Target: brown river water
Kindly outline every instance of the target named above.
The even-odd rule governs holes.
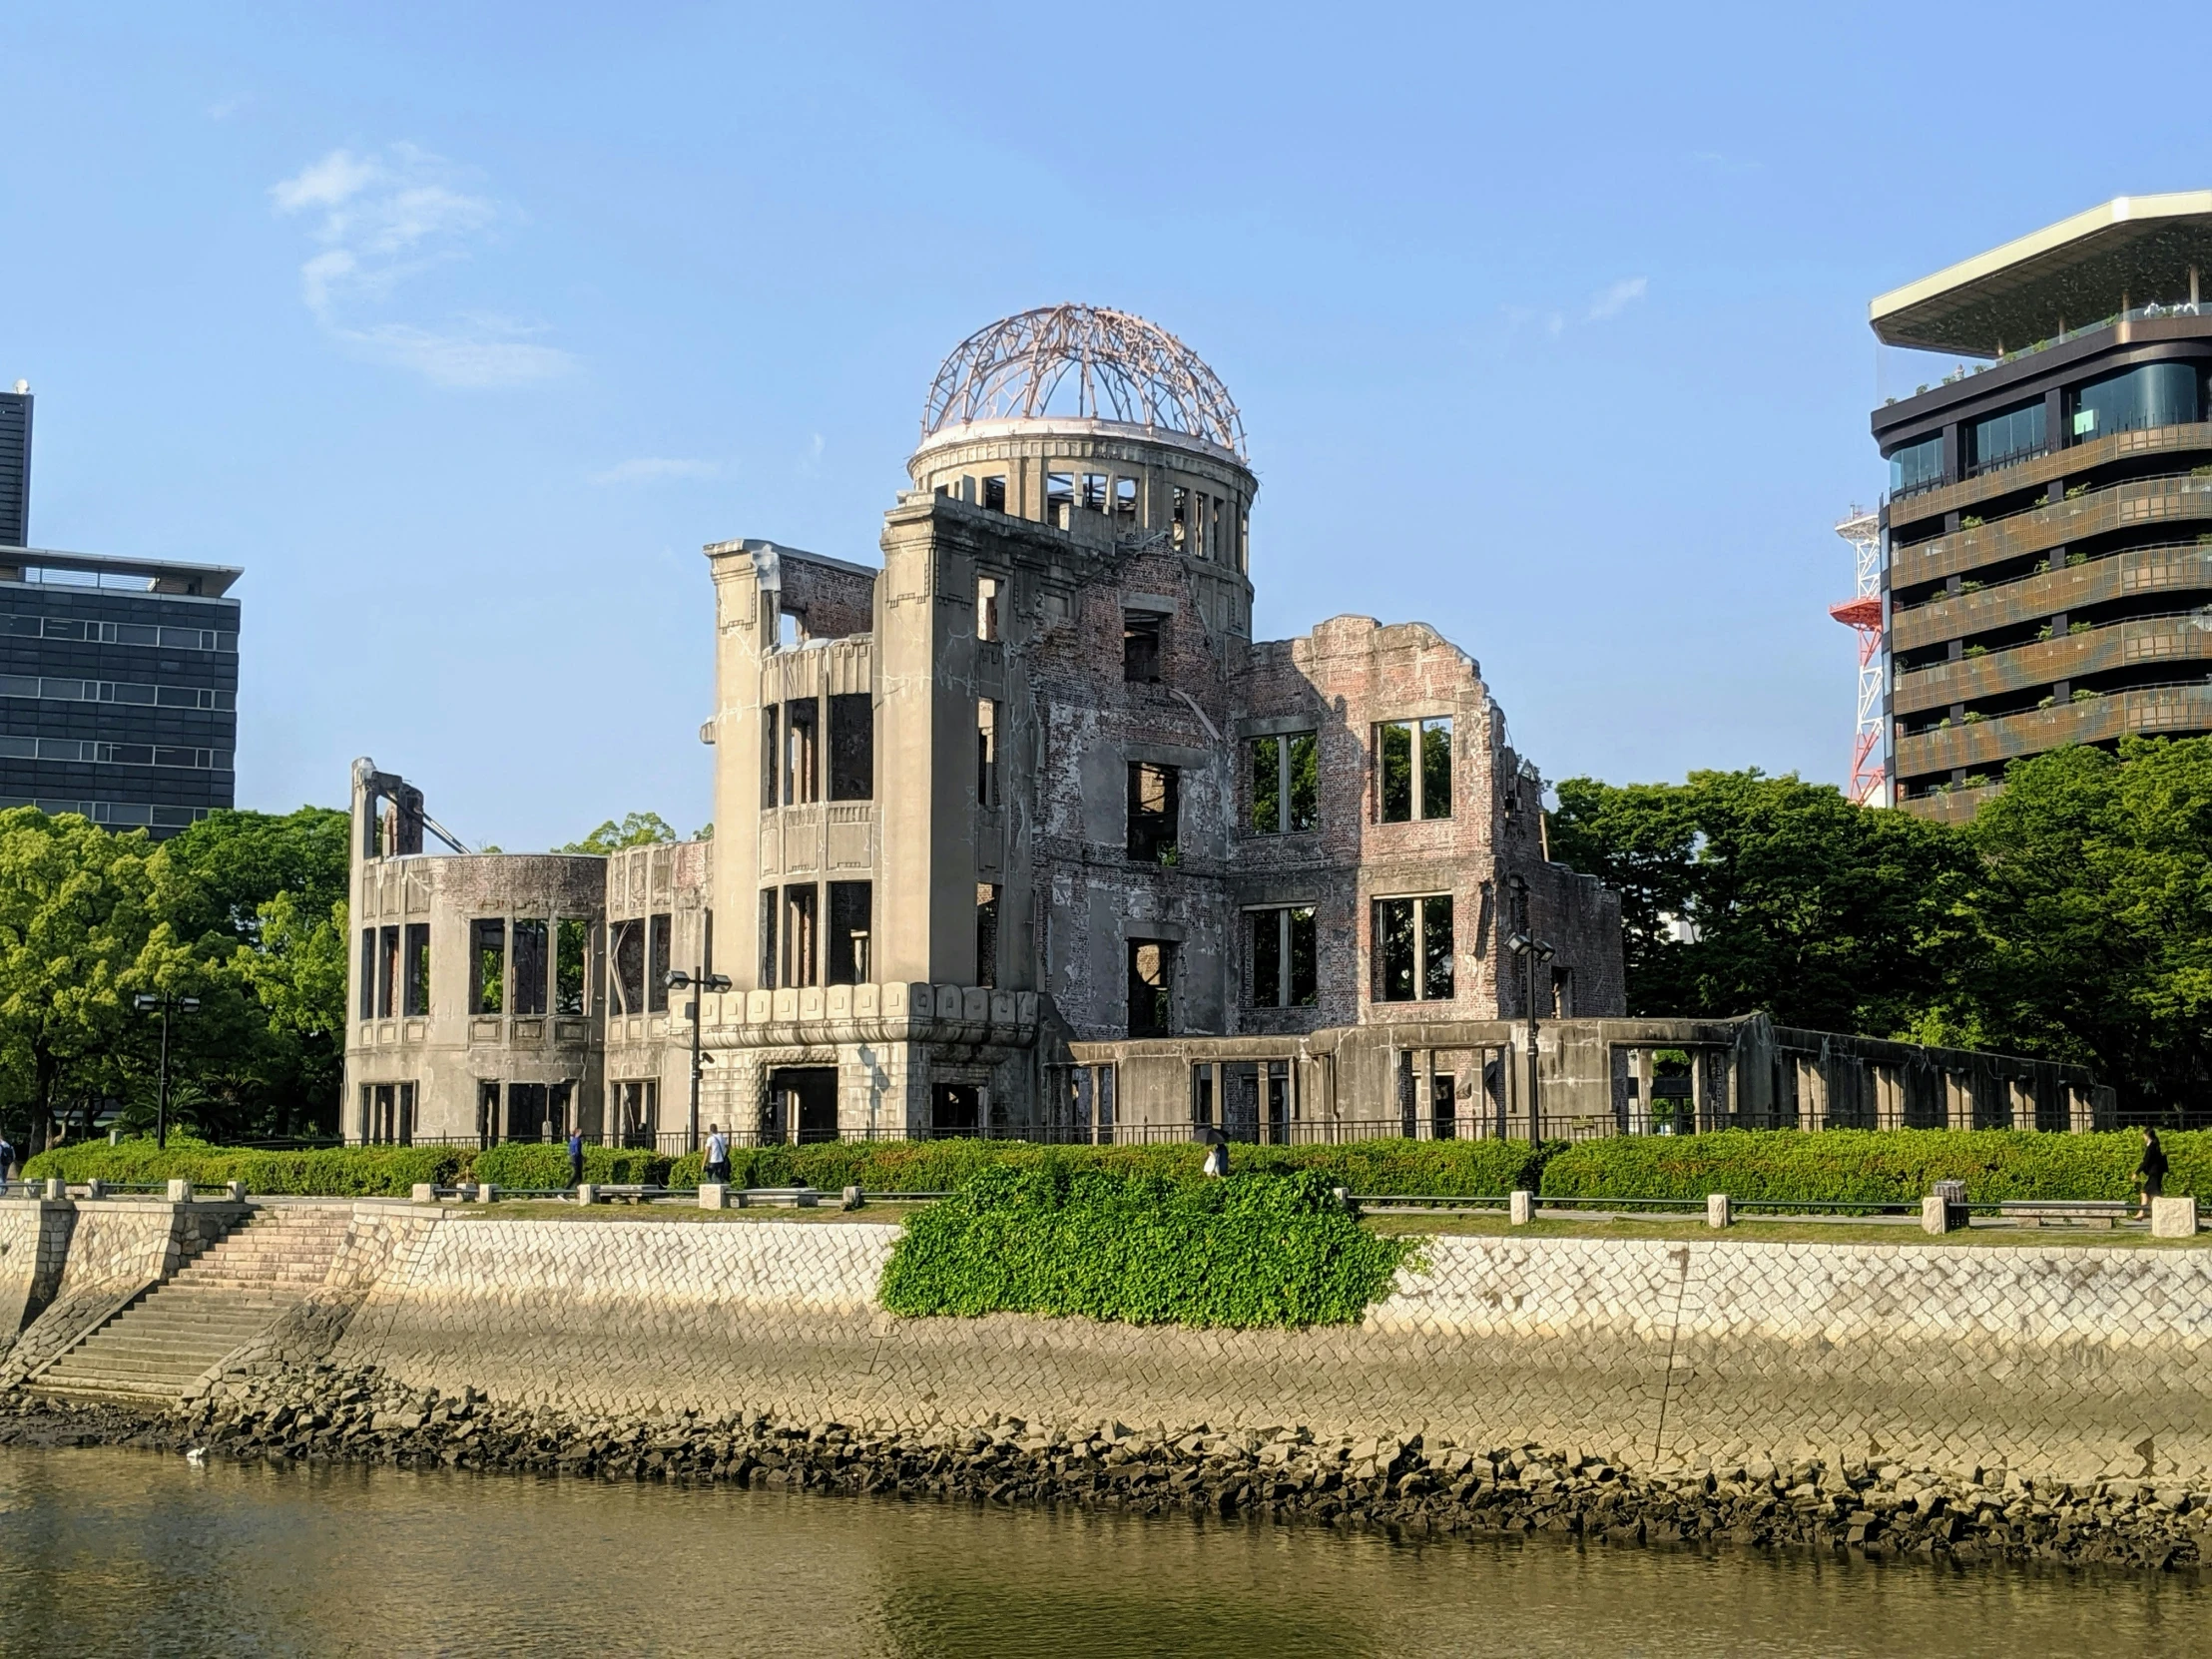
[[[593,1481],[348,1467],[194,1466],[179,1455],[86,1448],[0,1451],[0,1655],[785,1654],[1078,1658],[1141,1655],[1422,1659],[1431,1655],[1797,1655],[2033,1656],[2212,1652],[2212,1580],[1852,1560],[1752,1552],[1583,1548],[1568,1540],[1393,1542],[1379,1534]]]

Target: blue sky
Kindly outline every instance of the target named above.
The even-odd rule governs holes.
[[[1140,311],[1180,334],[1221,372],[1243,409],[1262,486],[1253,533],[1259,633],[1280,638],[1344,610],[1432,621],[1473,654],[1545,774],[1642,781],[1749,764],[1836,782],[1849,767],[1852,641],[1824,612],[1851,584],[1835,518],[1882,487],[1867,411],[1933,372],[1874,345],[1864,315],[1872,294],[2111,196],[2205,186],[2207,118],[2180,81],[2156,96],[2131,72],[2054,81],[2084,14],[2031,5],[1927,7],[858,6],[10,7],[0,25],[11,134],[0,150],[0,375],[38,392],[32,534],[44,546],[244,564],[240,805],[340,804],[353,755],[409,774],[456,832],[519,849],[569,839],[603,818],[650,807],[690,831],[708,817],[711,605],[700,544],[748,534],[870,562],[934,367],[965,334],[1002,313],[1069,298]],[[2208,26],[2177,14],[2156,24],[2159,60],[2193,62]]]

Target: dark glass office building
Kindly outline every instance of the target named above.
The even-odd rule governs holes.
[[[1954,354],[1961,367],[1874,411],[1873,429],[1892,474],[1886,499],[1890,766],[1894,803],[1924,817],[1962,821],[2001,786],[2006,765],[2068,744],[2112,745],[2125,735],[2194,736],[2212,733],[2212,192],[2118,199],[1883,296],[1872,304],[1873,328],[1885,343]]]

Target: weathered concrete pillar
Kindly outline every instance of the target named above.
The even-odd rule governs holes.
[[[1924,1197],[1922,1205],[1922,1225],[1924,1232],[1934,1235],[1941,1235],[1949,1232],[1950,1208],[1946,1199],[1937,1193]]]
[[[86,1196],[90,1199],[104,1199],[107,1195],[106,1182],[97,1178],[88,1181]]]
[[[1516,1190],[1509,1197],[1509,1223],[1514,1226],[1528,1225],[1534,1218],[1535,1194],[1526,1190]]]
[[[1706,1207],[1706,1216],[1708,1227],[1716,1229],[1725,1229],[1732,1225],[1732,1208],[1730,1195],[1723,1193],[1707,1194]]]
[[[242,1203],[246,1201],[247,1195],[246,1183],[242,1180],[233,1180],[227,1183],[227,1195],[231,1202]]]
[[[2193,1237],[2199,1230],[2197,1199],[2191,1196],[2157,1197],[2150,1201],[2150,1226],[2152,1236],[2161,1238]]]
[[[486,1182],[478,1184],[475,1195],[476,1201],[487,1204],[495,1202],[498,1190],[494,1184]]]
[[[597,1202],[596,1183],[579,1183],[575,1190],[575,1201],[579,1206],[588,1207]]]
[[[410,1202],[417,1204],[432,1204],[436,1202],[436,1191],[434,1183],[414,1183],[410,1190]]]
[[[705,1182],[698,1188],[698,1207],[704,1210],[722,1210],[728,1207],[729,1186],[725,1183]]]
[[[51,1201],[61,1201],[67,1198],[66,1181],[59,1177],[48,1177],[44,1183],[44,1197]],[[174,1202],[180,1199],[179,1188],[183,1189],[182,1200],[190,1200],[190,1183],[172,1181],[170,1185],[170,1196]]]
[[[167,1185],[168,1201],[172,1203],[190,1203],[193,1199],[193,1186],[189,1179],[171,1179]],[[60,1181],[49,1182],[49,1196],[62,1197]]]

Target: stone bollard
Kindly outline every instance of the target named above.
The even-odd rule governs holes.
[[[436,1189],[434,1183],[416,1183],[411,1186],[410,1202],[417,1204],[434,1204],[436,1200]]]
[[[1944,1235],[1950,1230],[1951,1209],[1947,1200],[1939,1194],[1931,1194],[1923,1198],[1921,1222],[1924,1232],[1933,1235]]]
[[[60,1201],[67,1198],[66,1181],[59,1177],[48,1177],[44,1183],[43,1196],[49,1201]],[[172,1182],[172,1196],[175,1196],[174,1189],[180,1184]]]
[[[476,1189],[475,1197],[478,1202],[488,1204],[495,1202],[498,1188],[492,1183],[479,1183]]]
[[[2161,1238],[2192,1237],[2199,1231],[2198,1205],[2196,1198],[2190,1196],[2154,1197],[2150,1202],[2150,1228],[2152,1236]]]
[[[575,1189],[575,1202],[582,1207],[589,1207],[597,1201],[596,1183],[579,1183]]]
[[[92,1179],[87,1182],[86,1198],[91,1199],[103,1199],[107,1196],[106,1181],[99,1179]]]
[[[704,1182],[698,1189],[698,1206],[703,1210],[722,1210],[728,1207],[729,1186],[725,1183]]]
[[[192,1182],[188,1179],[171,1179],[167,1184],[168,1200],[173,1203],[191,1203],[194,1198],[194,1190]]]
[[[842,1208],[847,1211],[855,1211],[864,1207],[864,1199],[862,1190],[858,1185],[844,1187],[842,1194]]]
[[[1509,1196],[1509,1225],[1518,1226],[1529,1224],[1534,1218],[1535,1195],[1527,1190],[1516,1190]]]
[[[1706,1206],[1706,1218],[1709,1229],[1728,1229],[1732,1224],[1732,1208],[1730,1195],[1723,1193],[1715,1193],[1707,1195]]]
[[[246,1183],[242,1180],[233,1180],[227,1183],[227,1192],[229,1200],[234,1203],[244,1203],[247,1198],[247,1192]]]

